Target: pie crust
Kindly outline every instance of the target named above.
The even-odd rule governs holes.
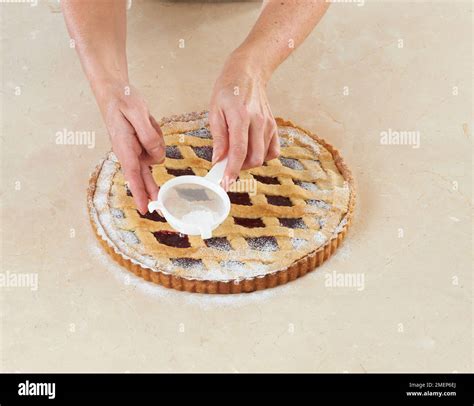
[[[353,178],[337,150],[320,138],[284,119],[276,118],[280,139],[281,155],[263,166],[242,172],[230,195],[232,204],[230,216],[213,232],[213,238],[204,241],[198,236],[185,236],[175,232],[158,213],[142,216],[137,211],[115,155],[111,152],[101,161],[90,177],[88,192],[88,207],[91,224],[102,247],[118,263],[141,278],[167,287],[189,292],[225,294],[249,292],[270,288],[287,283],[315,269],[333,254],[342,242],[352,221],[355,199]],[[165,118],[159,122],[167,147],[167,157],[164,164],[153,166],[152,171],[158,185],[175,176],[190,174],[204,176],[211,167],[212,143],[206,111]],[[256,186],[255,195],[251,185]]]

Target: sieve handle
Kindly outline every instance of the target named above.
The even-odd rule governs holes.
[[[200,234],[202,239],[208,239],[212,237],[212,230],[209,228],[199,228]]]
[[[219,184],[222,180],[227,163],[228,160],[226,156],[225,158],[220,161],[214,165],[204,178],[214,183]]]
[[[161,214],[162,207],[160,203],[157,201],[150,201],[148,204],[148,211],[151,213],[156,210],[158,212]]]

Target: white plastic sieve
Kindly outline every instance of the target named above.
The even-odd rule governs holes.
[[[178,232],[189,235],[199,235],[204,239],[212,237],[212,231],[220,225],[227,217],[230,211],[230,200],[226,192],[220,185],[227,162],[227,157],[212,167],[205,177],[185,175],[174,178],[164,183],[159,190],[156,201],[151,201],[148,205],[149,212],[160,211],[170,225]]]

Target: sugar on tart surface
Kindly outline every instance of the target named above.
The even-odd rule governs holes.
[[[343,162],[337,150],[318,137],[288,121],[277,118],[281,150],[280,157],[265,163],[263,167],[242,171],[233,192],[229,192],[231,203],[231,214],[213,233],[212,239],[203,240],[198,236],[187,236],[175,232],[157,212],[141,215],[137,210],[117,159],[112,152],[108,153],[91,175],[88,191],[88,206],[91,224],[102,247],[120,264],[138,276],[167,287],[191,292],[220,294],[250,292],[277,286],[302,276],[316,268],[335,252],[345,236],[352,219],[355,197],[353,181],[350,171]],[[211,167],[212,143],[206,111],[165,118],[160,121],[166,144],[166,158],[163,164],[153,166],[152,171],[158,186],[175,176],[194,175],[204,176]]]

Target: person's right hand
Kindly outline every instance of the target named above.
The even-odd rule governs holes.
[[[102,85],[96,95],[98,103],[108,130],[113,150],[119,160],[123,171],[138,209],[141,214],[147,213],[147,205],[149,200],[156,200],[159,189],[151,174],[150,165],[162,163],[165,157],[165,145],[160,127],[149,111],[145,102],[136,90],[127,84],[112,84]]]

